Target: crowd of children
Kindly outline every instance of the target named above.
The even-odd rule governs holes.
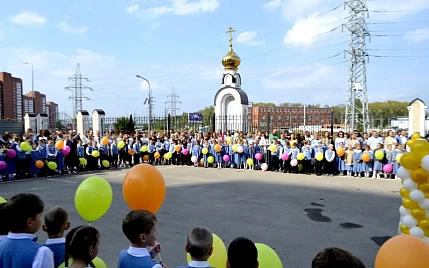
[[[0,267],[15,268],[50,268],[59,267],[64,261],[64,267],[77,268],[96,267],[92,261],[97,257],[100,243],[101,233],[95,228],[91,226],[77,226],[70,230],[64,238],[64,233],[70,226],[67,213],[62,207],[54,207],[46,212],[44,221],[43,230],[47,232],[48,238],[44,245],[38,244],[34,235],[42,225],[42,215],[44,208],[44,203],[37,195],[22,193],[14,196],[5,203],[0,204],[0,261]],[[156,243],[158,233],[156,216],[150,212],[142,210],[129,211],[123,220],[122,231],[130,242],[130,246],[119,253],[117,267],[122,268],[164,268],[168,266],[163,261],[158,262],[154,259],[161,251],[160,245]],[[209,229],[202,227],[196,227],[188,233],[185,251],[191,255],[191,261],[186,265],[178,268],[210,268],[208,260],[213,252],[213,235]],[[223,268],[258,268],[258,252],[254,243],[249,239],[239,236],[230,243],[227,253],[227,262]],[[365,266],[359,259],[347,251],[337,248],[327,248],[318,253],[312,261],[312,268],[344,267],[351,268],[364,268]]]

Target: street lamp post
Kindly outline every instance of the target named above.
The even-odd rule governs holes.
[[[32,93],[34,97],[34,72],[33,63],[26,62],[23,64],[30,65],[31,65],[32,75]],[[29,114],[30,112],[30,104],[28,100],[27,104],[28,102],[28,107],[27,107]],[[33,101],[33,111],[34,113],[35,104]]]
[[[144,80],[148,83],[149,91],[148,106],[149,104],[148,121],[148,131],[149,137],[151,134],[151,126],[152,108],[152,94],[151,90],[150,83],[147,79],[139,75],[136,75],[136,77]]]

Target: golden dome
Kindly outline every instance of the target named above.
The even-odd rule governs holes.
[[[226,70],[227,69],[237,69],[239,66],[241,62],[241,60],[239,56],[234,52],[232,48],[232,44],[231,43],[229,52],[223,57],[222,62],[222,63]]]

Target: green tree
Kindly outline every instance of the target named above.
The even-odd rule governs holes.
[[[259,102],[257,103],[253,103],[253,106],[256,107],[276,107],[276,104],[269,102],[270,103]]]
[[[131,132],[134,131],[136,122],[130,118],[125,117],[121,117],[117,119],[117,120],[113,125],[116,130],[121,131],[127,131]]]
[[[60,120],[57,120],[55,123],[55,128],[57,129],[61,129],[59,130],[64,129],[65,129],[65,127]]]

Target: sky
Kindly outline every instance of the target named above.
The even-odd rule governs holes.
[[[147,107],[143,103],[148,94],[147,82],[136,78],[137,73],[150,81],[154,99],[154,114],[161,115],[169,108],[170,95],[173,88],[178,96],[177,113],[192,112],[214,104],[214,96],[221,86],[223,68],[221,60],[228,50],[229,36],[226,32],[231,25],[234,29],[234,50],[242,59],[239,69],[242,79],[242,89],[248,94],[250,102],[287,102],[328,105],[345,104],[348,75],[347,51],[349,35],[345,26],[349,15],[339,0],[260,0],[256,1],[234,0],[124,0],[62,1],[22,0],[3,2],[0,20],[0,69],[23,79],[24,94],[31,90],[31,67],[23,62],[32,62],[34,67],[34,89],[47,95],[47,99],[58,103],[60,111],[72,114],[73,104],[70,98],[72,92],[64,89],[73,83],[67,78],[74,75],[79,62],[82,75],[90,80],[83,83],[93,90],[85,89],[83,94],[90,99],[83,101],[83,108],[91,112],[95,109],[103,109],[108,117],[131,114],[147,115]],[[368,97],[370,102],[391,100],[410,101],[417,97],[429,104],[429,0],[368,0],[369,17],[367,21],[371,38],[367,40],[369,59],[367,66]]]

